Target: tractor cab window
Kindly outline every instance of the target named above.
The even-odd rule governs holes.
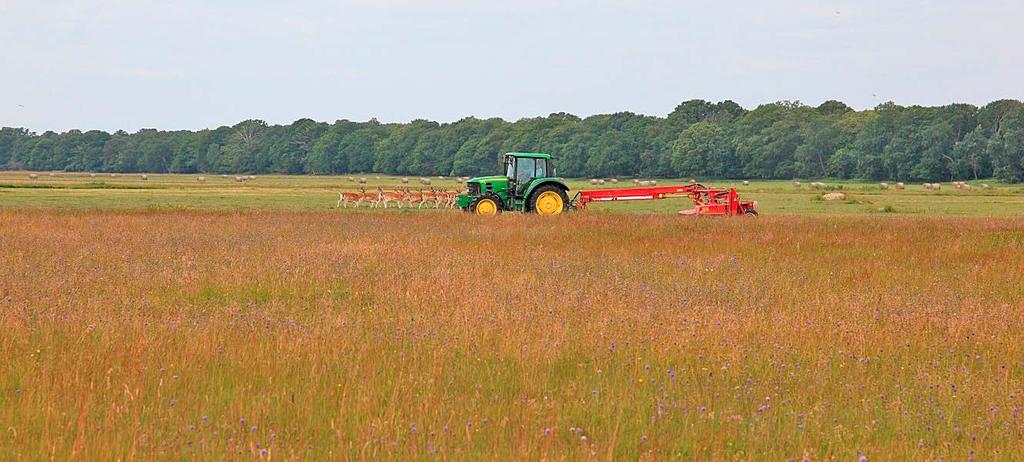
[[[544,177],[548,176],[548,167],[546,159],[522,158],[517,159],[516,173],[515,177],[517,181],[527,181],[531,179]]]
[[[516,161],[515,180],[520,185],[524,185],[534,178],[538,177],[537,172],[538,166],[537,168],[538,159],[528,158],[518,158]]]

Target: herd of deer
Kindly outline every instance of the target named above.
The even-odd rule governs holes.
[[[339,198],[336,207],[347,208],[350,203],[359,208],[365,202],[372,208],[382,207],[387,209],[390,204],[395,204],[402,209],[407,203],[409,207],[423,208],[426,204],[427,208],[454,208],[459,192],[432,188],[427,191],[422,190],[414,191],[407,187],[386,192],[381,186],[375,192],[368,192],[362,187],[358,192],[348,191],[339,192]]]

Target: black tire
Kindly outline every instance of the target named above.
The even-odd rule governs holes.
[[[536,213],[536,203],[541,194],[551,191],[556,192],[560,197],[562,201],[562,213],[566,212],[569,208],[569,203],[566,191],[557,186],[551,184],[547,184],[539,187],[532,192],[527,202],[527,211],[530,212]]]
[[[477,214],[477,207],[482,200],[488,199],[493,201],[496,205],[496,214],[501,214],[503,210],[503,204],[501,199],[497,195],[491,194],[486,194],[479,197],[470,202],[465,211],[469,213]]]
[[[748,209],[744,211],[744,215],[750,217],[754,217],[754,218],[758,217],[758,212],[752,209]]]

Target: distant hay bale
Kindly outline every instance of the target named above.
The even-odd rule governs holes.
[[[375,177],[376,180],[380,180],[381,178],[382,177],[378,175],[376,176]]]
[[[826,193],[821,196],[822,200],[827,201],[840,201],[846,199],[846,194],[839,192],[832,192],[830,193]]]
[[[647,187],[652,186],[651,181],[643,180],[636,180],[638,185],[642,187]]]
[[[198,182],[202,183],[206,181],[206,177],[202,176],[200,176],[196,178],[197,182]]]
[[[979,186],[983,189],[987,190],[991,188],[989,184],[983,183]]]
[[[889,184],[885,182],[879,183],[880,189],[884,190],[888,190],[889,188]]]
[[[652,186],[656,186],[657,184],[657,180],[650,180],[650,185]]]
[[[688,181],[688,183],[693,184],[697,183],[697,180],[693,178],[690,178]]]
[[[751,183],[747,180],[742,181],[742,183],[744,186],[749,186],[750,184]]]
[[[902,182],[898,182],[894,185],[897,190],[901,190],[905,189],[905,184]]]
[[[223,178],[227,178],[229,176],[226,174],[221,174],[222,179]]]
[[[613,178],[609,180],[612,182],[610,183],[616,184],[618,183],[618,179],[617,178]]]
[[[961,185],[961,189],[966,191],[970,191],[972,190],[972,186],[969,184],[964,183],[964,184]]]
[[[591,185],[596,185],[598,184],[598,180],[596,179],[590,179],[589,181]]]
[[[55,173],[51,172],[48,174],[50,177],[54,177],[56,176]]]
[[[439,176],[438,174],[437,179],[444,179],[444,176],[440,175]]]
[[[409,179],[405,177],[404,176],[401,180],[401,181],[403,184],[407,184],[409,181]]]
[[[244,181],[246,179],[242,176],[235,176],[235,181],[240,183]]]
[[[94,173],[90,173],[89,176],[95,178],[97,175]]]
[[[354,177],[350,176],[348,176],[347,179],[349,182],[353,182],[355,181]]]
[[[633,181],[634,185],[639,185],[641,182],[642,181],[638,179],[634,179]]]
[[[141,176],[141,180],[146,181],[149,179],[148,175],[146,174],[142,174]]]
[[[246,178],[249,180],[255,180],[256,178],[256,176],[254,175],[250,175]]]
[[[937,191],[941,189],[941,183],[932,183],[932,188],[930,189]]]
[[[38,175],[34,173],[28,175],[30,179],[34,180],[38,178]]]
[[[792,185],[795,189],[800,189],[801,187],[801,183],[798,181],[794,181],[793,180]]]
[[[363,177],[361,177],[358,179],[358,183],[361,184],[366,184],[367,182],[367,178]]]
[[[603,185],[605,184],[605,180],[603,179],[598,179],[598,183],[599,185]]]

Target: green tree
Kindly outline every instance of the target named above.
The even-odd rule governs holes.
[[[726,176],[729,169],[730,157],[730,143],[725,130],[716,124],[708,122],[697,122],[684,130],[677,139],[672,150],[672,166],[678,175],[684,177],[698,177],[702,176],[721,177]]]

